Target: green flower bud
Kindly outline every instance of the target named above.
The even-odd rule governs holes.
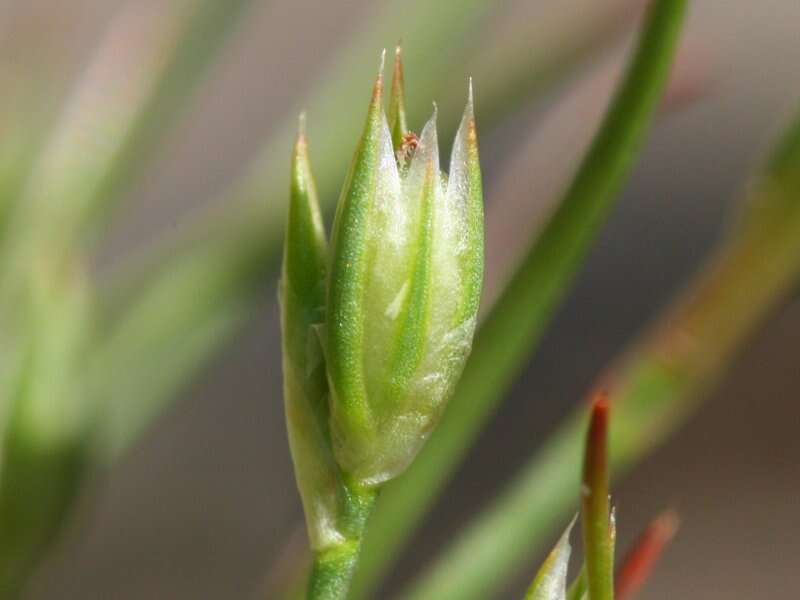
[[[471,92],[453,147],[449,177],[440,171],[435,110],[418,139],[405,134],[398,149],[393,143],[392,133],[382,108],[382,75],[375,84],[364,130],[341,195],[334,224],[327,299],[326,340],[331,440],[336,459],[342,470],[361,485],[375,485],[397,476],[412,460],[438,421],[471,348],[483,276],[483,223],[482,190]],[[395,136],[405,127],[401,83],[396,81],[393,109]]]

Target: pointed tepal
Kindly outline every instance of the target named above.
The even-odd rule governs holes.
[[[360,445],[357,438],[373,430],[365,383],[363,346],[365,305],[364,290],[367,278],[370,221],[379,191],[383,154],[385,119],[382,106],[384,51],[382,55],[378,75],[375,82],[364,128],[340,196],[333,227],[327,311],[327,325],[328,373],[331,386],[331,422],[338,437],[337,456],[342,464],[350,466],[351,458],[345,455],[347,446],[352,446],[354,451]]]
[[[325,292],[324,288],[327,245],[315,182],[311,171],[305,129],[305,113],[300,114],[298,126],[298,134],[292,157],[290,198],[284,257],[286,273],[293,292],[308,310],[319,312],[325,303]]]
[[[279,290],[283,352],[284,398],[288,433],[295,474],[305,513],[311,545],[317,551],[337,542],[342,537],[336,526],[338,473],[330,448],[330,438],[324,412],[320,410],[327,396],[327,385],[321,353],[313,328],[322,322],[324,315],[327,250],[324,229],[308,155],[304,119],[301,114],[298,137],[292,154],[290,195],[282,274]]]
[[[461,249],[457,257],[462,275],[460,282],[461,294],[463,300],[455,320],[458,321],[469,315],[477,314],[483,285],[484,271],[484,210],[483,193],[474,107],[472,80],[470,77],[468,92],[468,98],[452,148],[447,187],[445,208],[446,216],[440,217],[457,221],[446,229],[452,238],[448,243],[449,247],[457,247]],[[460,246],[456,238],[463,240]]]

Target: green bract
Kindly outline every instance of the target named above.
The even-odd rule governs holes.
[[[363,133],[343,187],[335,219],[330,251],[327,247],[302,128],[293,157],[291,197],[280,292],[282,313],[285,401],[293,459],[314,547],[318,550],[335,547],[354,537],[361,522],[359,504],[371,489],[399,474],[413,459],[433,429],[460,374],[471,347],[483,278],[483,199],[471,92],[452,150],[449,177],[440,170],[435,112],[418,137],[407,131],[398,53],[390,126],[382,108],[383,75],[376,80]]]
[[[327,423],[327,386],[322,353],[313,328],[322,322],[325,302],[326,240],[314,182],[311,174],[302,116],[301,125],[292,160],[291,189],[280,292],[285,409],[291,450],[297,479],[305,510],[310,536],[315,547],[324,547],[337,541],[339,536],[334,526],[338,478],[330,446]]]

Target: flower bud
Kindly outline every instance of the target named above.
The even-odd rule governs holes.
[[[471,93],[453,146],[449,177],[440,171],[435,111],[418,138],[405,134],[398,149],[393,143],[392,133],[382,108],[382,76],[377,78],[363,133],[340,198],[333,229],[326,316],[326,356],[330,395],[329,403],[331,439],[337,463],[347,475],[364,485],[374,485],[395,477],[411,462],[438,421],[471,348],[483,276],[483,221],[482,190]],[[403,105],[393,108],[395,139],[399,141],[398,128],[405,128]],[[396,98],[402,99],[401,82],[396,81]]]

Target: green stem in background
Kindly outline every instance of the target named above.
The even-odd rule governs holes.
[[[601,393],[594,401],[587,435],[580,497],[588,594],[591,600],[614,600],[613,570],[614,566],[610,500],[609,495],[608,444],[609,405],[607,397]]]
[[[107,375],[98,386],[102,401],[113,404],[114,421],[104,435],[104,460],[111,462],[129,447],[179,390],[241,326],[252,313],[261,296],[264,278],[276,267],[281,235],[284,161],[275,157],[291,144],[281,135],[270,142],[247,184],[242,182],[238,194],[250,199],[230,216],[226,213],[206,220],[192,237],[134,259],[119,279],[106,286],[105,316],[120,319],[108,332],[97,353]],[[442,85],[437,74],[450,68],[458,58],[441,49],[467,38],[464,27],[474,27],[487,8],[483,3],[458,4],[461,18],[453,22],[448,11],[457,4],[403,1],[381,16],[381,23],[346,52],[340,64],[331,71],[341,77],[330,77],[307,105],[316,115],[338,106],[336,123],[354,131],[359,125],[354,111],[341,110],[350,104],[355,83],[373,66],[365,60],[387,39],[396,39],[412,29],[405,19],[426,23],[426,36],[405,40],[404,60],[414,74],[414,87],[436,89],[443,106],[463,102],[461,86]],[[538,47],[534,38],[527,63],[521,62],[513,74],[525,73],[530,81],[522,91],[512,77],[494,79],[496,88],[481,90],[481,127],[487,130],[557,78],[565,77],[578,62],[619,33],[619,21],[599,11],[564,21],[562,34],[551,37],[547,46]],[[321,199],[330,201],[336,198],[335,181],[345,172],[345,153],[337,146],[344,134],[338,129],[314,128],[322,143],[316,146],[317,166],[328,175],[320,182]],[[135,401],[121,393],[115,374],[123,369],[131,381],[146,382],[146,389],[138,388]],[[451,140],[457,123],[445,123],[440,137]],[[203,306],[219,306],[219,310],[195,310],[192,299],[203,298]],[[428,109],[427,103],[407,107],[413,117]],[[193,307],[176,318],[176,307]],[[153,353],[152,348],[165,348],[163,357]],[[485,69],[498,74],[496,64]],[[209,261],[201,270],[202,260]]]
[[[677,42],[686,5],[685,0],[660,0],[652,5],[636,52],[605,119],[562,202],[524,259],[501,298],[479,330],[463,376],[438,428],[408,471],[385,489],[365,541],[365,552],[354,586],[353,598],[362,598],[375,585],[447,480],[535,346],[552,314],[578,270],[592,240],[609,211],[643,141],[667,78]],[[464,589],[478,595],[488,582],[475,581]]]
[[[749,207],[704,269],[647,333],[633,345],[619,365],[599,380],[613,400],[610,442],[610,466],[612,474],[619,474],[656,447],[690,415],[702,394],[721,376],[744,341],[797,282],[800,270],[800,121],[798,117],[769,162],[767,170],[748,195]],[[579,474],[586,421],[584,407],[580,407],[546,441],[513,482],[500,494],[469,528],[461,533],[408,596],[416,600],[468,600],[486,595],[498,587],[551,535],[553,524],[569,517],[575,506],[574,484]]]

